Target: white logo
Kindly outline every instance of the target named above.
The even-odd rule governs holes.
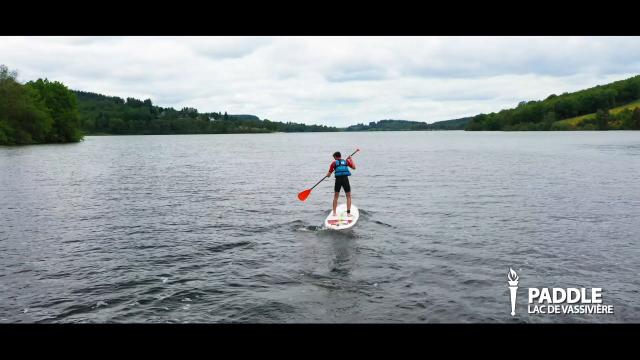
[[[528,288],[528,314],[614,314],[613,305],[604,305],[602,297],[602,288],[545,288]],[[511,309],[511,315],[515,316],[516,301],[519,277],[515,271],[510,268],[508,275],[508,286],[510,291]]]
[[[510,268],[508,275],[509,282],[508,280],[508,282],[510,291],[511,305],[511,315],[515,317],[515,309],[517,293],[518,286],[518,282],[519,278],[517,274],[514,270]]]

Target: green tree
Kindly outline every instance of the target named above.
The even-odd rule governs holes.
[[[614,115],[611,115],[613,120],[619,123],[618,129],[624,130],[628,130],[632,128],[632,118],[633,112],[632,110],[627,108],[620,112]]]
[[[640,130],[640,108],[635,108],[631,117],[631,129],[634,130]]]
[[[552,125],[557,119],[555,112],[551,111],[550,110],[543,118],[541,126],[541,129],[546,131],[547,130],[551,130]]]
[[[0,118],[0,145],[9,144],[9,140],[11,136],[11,130],[7,124],[6,119]]]
[[[119,118],[112,118],[114,119],[110,119],[109,124],[109,129],[108,127],[109,132],[113,133],[114,134],[126,134],[128,129],[127,123],[123,120]]]
[[[53,121],[53,125],[51,130],[46,139],[51,142],[76,142],[82,140],[82,134],[80,130],[80,120],[77,108],[77,100],[75,95],[63,84],[57,81],[51,82],[46,79],[39,79],[36,81],[30,81],[25,85],[36,91],[39,99],[44,103]]]
[[[9,145],[20,144],[27,144],[45,142],[47,135],[51,129],[52,121],[44,103],[38,97],[38,93],[16,81],[17,72],[8,70],[6,66],[0,65],[0,131],[2,134],[0,137],[0,143]]]
[[[608,124],[610,116],[608,111],[600,109],[598,109],[596,113],[596,125],[598,130],[608,130],[609,127]]]
[[[5,80],[9,80],[16,81],[17,75],[17,71],[10,71],[6,65],[0,65],[0,81]]]

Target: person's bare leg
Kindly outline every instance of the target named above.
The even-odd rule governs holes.
[[[347,210],[350,211],[351,207],[351,201],[352,203],[351,196],[351,192],[347,192],[349,193],[346,193],[347,201]]]
[[[339,193],[340,192],[336,192],[334,193],[333,206],[333,216],[336,216],[336,210],[338,201]]]

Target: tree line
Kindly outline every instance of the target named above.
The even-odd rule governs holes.
[[[436,130],[463,130],[471,120],[470,116],[466,118],[455,119],[435,122],[430,124],[425,122],[412,121],[406,120],[399,120],[387,119],[376,122],[369,122],[368,124],[360,123],[350,126],[345,129],[347,131],[413,131]]]
[[[139,135],[158,134],[211,134],[244,133],[338,131],[337,128],[318,125],[311,125],[289,122],[277,122],[266,119],[260,120],[257,116],[249,115],[231,115],[219,112],[200,113],[197,109],[186,107],[179,110],[155,106],[150,99],[142,100],[132,98],[122,99],[122,98],[81,91],[75,91],[78,100],[83,130],[88,134],[135,134]]]

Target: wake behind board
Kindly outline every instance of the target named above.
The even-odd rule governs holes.
[[[349,218],[347,215],[347,208],[346,204],[339,204],[336,209],[336,216],[333,216],[331,209],[326,219],[324,224],[326,228],[337,230],[342,230],[350,228],[355,225],[359,217],[359,213],[358,209],[355,205],[351,204],[351,215]]]

